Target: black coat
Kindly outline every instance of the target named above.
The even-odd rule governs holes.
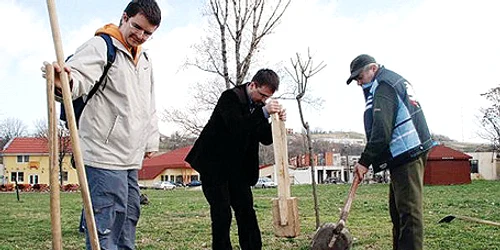
[[[272,137],[271,126],[269,122],[265,117],[262,110],[262,106],[255,107],[254,111],[250,113],[250,106],[245,84],[233,88],[223,92],[209,120],[185,160],[196,170],[201,174],[202,178],[207,178],[225,180],[228,178],[239,178],[249,185],[254,185],[257,181],[259,174],[259,142],[268,145],[272,143]]]

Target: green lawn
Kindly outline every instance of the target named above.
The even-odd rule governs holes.
[[[425,249],[500,249],[500,228],[456,219],[450,223],[437,224],[438,220],[448,214],[465,215],[500,222],[500,181],[475,181],[470,185],[442,186],[425,186]],[[138,229],[137,242],[138,249],[210,249],[210,225],[209,208],[201,191],[180,189],[172,191],[144,190],[150,199],[151,204],[143,207]],[[49,193],[21,193],[21,202],[16,201],[16,193],[0,193],[0,250],[15,249],[51,249],[51,237],[49,203]],[[355,239],[354,249],[391,249],[391,227],[387,204],[388,184],[360,185],[349,216],[347,225]],[[264,249],[308,249],[312,237],[315,231],[315,219],[310,185],[292,186],[292,196],[298,197],[301,228],[301,235],[292,239],[274,237],[272,224],[271,199],[277,196],[277,189],[254,189],[255,205],[262,233]],[[63,249],[84,249],[84,238],[77,230],[81,206],[81,193],[61,193],[61,201]],[[349,185],[318,185],[321,222],[337,222],[339,211],[347,195]],[[233,246],[237,246],[237,233],[235,221],[233,223],[231,234]]]

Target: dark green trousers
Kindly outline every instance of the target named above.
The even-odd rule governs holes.
[[[427,158],[427,154],[423,154],[415,160],[404,165],[395,167],[390,169],[391,179],[389,198],[389,204],[390,214],[393,225],[393,249],[398,250],[423,250],[423,183],[424,169]]]

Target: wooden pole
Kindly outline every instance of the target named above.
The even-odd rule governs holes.
[[[295,237],[299,235],[300,231],[300,226],[298,214],[298,206],[296,197],[291,197],[290,186],[290,180],[288,170],[287,136],[284,122],[279,119],[278,114],[272,114],[272,123],[273,143],[275,163],[275,170],[277,174],[278,190],[278,198],[273,200],[273,224],[275,235],[282,237]]]
[[[71,91],[70,87],[68,74],[64,70],[64,58],[61,38],[57,16],[56,8],[54,0],[47,0],[47,4],[53,38],[57,61],[62,70],[60,77],[62,86],[63,102],[66,111],[68,125],[70,132],[73,154],[78,175],[84,208],[87,227],[87,231],[89,236],[90,244],[93,250],[99,250],[100,248],[99,243],[90,194],[83,163],[83,159],[80,148],[78,133],[75,116],[73,110]]]
[[[57,120],[55,111],[54,82],[54,67],[50,64],[46,64],[45,67],[46,71],[47,93],[48,121],[48,133],[49,151],[50,195],[51,226],[52,232],[52,250],[61,250],[62,248],[61,216],[60,205],[60,189],[58,180],[59,176],[58,163],[58,141]]]

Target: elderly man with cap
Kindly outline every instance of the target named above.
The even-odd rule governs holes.
[[[417,100],[408,81],[396,73],[385,68],[376,62],[374,58],[365,54],[357,56],[351,63],[350,68],[351,74],[347,81],[347,85],[354,80],[362,87],[366,103],[364,115],[364,122],[367,144],[358,162],[355,166],[355,174],[362,180],[371,165],[375,173],[386,169],[390,170],[391,180],[389,198],[389,204],[390,214],[393,225],[393,249],[423,249],[423,176],[428,150],[434,145],[420,104]]]

